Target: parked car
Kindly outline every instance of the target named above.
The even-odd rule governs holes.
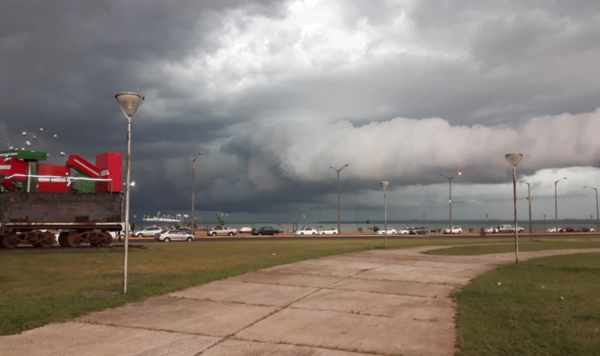
[[[559,229],[559,232],[575,232],[575,229],[571,227],[566,227],[568,228]]]
[[[443,232],[445,234],[462,234],[463,232],[462,228],[459,226],[452,226],[451,230],[450,228],[448,228],[444,229]]]
[[[391,228],[387,228],[387,231],[386,229],[382,229],[377,231],[376,234],[381,235],[393,235],[397,234],[397,231],[395,229]]]
[[[485,233],[488,234],[494,233],[498,233],[498,228],[496,226],[493,226],[489,227],[485,229],[484,230]]]
[[[318,231],[318,234],[323,235],[336,235],[339,233],[337,229],[338,228],[326,228]]]
[[[582,227],[580,230],[582,231],[580,232],[595,232],[595,229],[586,227]]]
[[[195,240],[193,235],[181,230],[167,230],[155,236],[155,240],[158,241],[170,242],[171,241],[191,241]]]
[[[135,233],[135,236],[138,237],[147,237],[156,236],[156,234],[164,230],[159,227],[147,227],[142,230]]]
[[[549,233],[553,233],[557,232],[556,228],[554,227],[550,228],[549,228],[545,231]],[[559,226],[558,231],[561,231],[561,229]]]
[[[429,233],[428,229],[425,227],[415,227],[411,229],[409,233],[411,234],[420,235],[424,235]]]
[[[219,235],[224,236],[229,235],[227,236],[232,236],[238,234],[237,229],[228,228],[223,226],[224,227],[219,227],[208,230],[207,233],[208,236],[215,236]]]
[[[318,233],[315,229],[308,227],[294,231],[294,235],[315,235]]]
[[[270,226],[263,226],[265,227],[254,228],[251,230],[251,234],[254,235],[276,235],[281,232],[281,231]]]
[[[408,227],[406,227],[398,231],[398,234],[407,235],[405,234],[410,234],[410,228]]]
[[[512,225],[499,225],[497,228],[499,233],[514,233],[514,229]]]

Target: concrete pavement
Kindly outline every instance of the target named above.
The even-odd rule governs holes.
[[[475,256],[441,256],[420,254],[426,250],[449,247],[428,246],[394,250],[376,250],[310,260],[261,270],[116,308],[90,314],[70,322],[48,325],[16,335],[0,337],[0,355],[200,355],[204,356],[243,355],[325,356],[390,355],[453,355],[455,351],[455,305],[449,296],[455,289],[468,284],[471,279],[500,265],[515,262],[513,253]],[[520,260],[553,255],[600,251],[599,249],[520,252]]]

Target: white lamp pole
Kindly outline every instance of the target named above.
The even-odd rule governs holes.
[[[383,181],[380,183],[383,189],[384,193],[384,227],[385,243],[386,248],[387,246],[387,212],[386,193],[387,187],[389,186],[389,182],[387,181]]]
[[[192,224],[191,228],[192,234],[196,239],[195,230],[195,223],[194,216],[195,210],[194,212],[195,206],[195,163],[197,159],[201,154],[201,152],[198,152],[197,156],[194,158],[188,157],[192,163],[192,197],[191,218]]]
[[[596,232],[600,232],[600,218],[599,214],[598,195],[598,189],[593,187],[585,186],[583,187],[585,188],[589,188],[595,190],[596,196],[596,207],[597,212],[596,217],[597,215],[597,228]]]
[[[338,234],[341,234],[340,212],[340,172],[346,167],[350,165],[348,164],[345,165],[339,169],[337,169],[333,167],[329,167],[337,172],[338,200],[337,204],[338,222]]]
[[[528,195],[527,199],[529,203],[529,227],[530,237],[530,241],[532,241],[532,218],[531,203],[533,199],[533,197],[531,197],[530,190],[530,183],[529,183],[525,181],[521,181],[521,183],[523,183],[527,184],[528,188]]]
[[[125,225],[124,268],[123,293],[127,294],[127,281],[128,259],[128,242],[130,234],[129,218],[130,200],[130,171],[131,149],[131,121],[137,109],[144,99],[142,95],[135,93],[125,92],[114,95],[119,105],[127,119],[128,126],[127,137],[126,175]]]
[[[567,176],[556,181],[555,181],[554,185],[555,183],[555,233],[558,233],[558,216],[557,199],[557,183],[561,181],[562,180],[567,179]]]
[[[514,208],[515,230],[515,255],[516,263],[518,263],[518,229],[517,212],[517,208],[516,177],[516,168],[522,159],[523,155],[518,153],[511,154],[506,154],[505,157],[506,159],[513,168],[513,182],[514,204]]]
[[[451,187],[451,183],[452,179],[456,176],[461,176],[462,174],[463,173],[459,172],[457,174],[451,177],[449,177],[443,174],[440,174],[440,176],[442,176],[448,179],[449,185],[449,221],[450,227],[449,225],[450,233],[451,235],[452,233],[452,204]]]

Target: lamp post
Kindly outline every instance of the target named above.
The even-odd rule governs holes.
[[[128,125],[127,138],[126,174],[125,224],[124,268],[123,293],[127,294],[127,278],[128,256],[128,242],[130,234],[129,218],[130,200],[130,172],[131,150],[131,121],[137,109],[144,99],[144,96],[136,93],[125,92],[114,95],[118,103],[118,104],[126,117]]]
[[[448,179],[449,185],[449,222],[450,226],[449,227],[451,235],[452,233],[452,204],[451,199],[452,201],[451,192],[451,183],[452,179],[456,176],[461,176],[462,174],[463,173],[459,172],[457,174],[451,177],[449,177],[443,174],[440,174],[440,176],[442,176]]]
[[[597,232],[600,231],[600,219],[599,215],[598,198],[598,189],[593,187],[585,186],[583,187],[585,188],[589,188],[595,190],[596,196],[596,208],[597,214],[596,212],[597,220]]]
[[[506,159],[513,168],[513,182],[514,204],[514,208],[515,230],[515,263],[518,263],[518,229],[517,212],[517,208],[516,177],[516,168],[522,159],[523,155],[518,153],[514,153],[512,154],[506,154],[505,157]]]
[[[195,239],[195,220],[194,216],[195,212],[195,163],[197,159],[201,154],[199,151],[196,157],[192,159],[192,158],[188,156],[192,164],[192,187],[191,218],[192,224],[191,228],[192,234]]]
[[[383,181],[380,183],[383,189],[384,193],[384,227],[385,243],[386,248],[387,246],[387,212],[386,193],[387,187],[389,186],[389,182],[387,181]]]
[[[530,237],[530,241],[532,241],[532,220],[531,203],[533,199],[530,194],[530,183],[529,183],[525,181],[521,181],[521,183],[523,183],[527,184],[528,188],[528,195],[527,199],[529,204],[529,227]]]
[[[558,217],[557,198],[557,183],[561,181],[562,180],[567,179],[567,176],[556,181],[555,181],[554,185],[555,183],[555,231],[553,232],[557,233],[559,232],[558,229]]]
[[[337,172],[338,200],[337,212],[338,214],[338,234],[341,234],[340,214],[340,172],[346,167],[350,165],[348,164],[345,165],[339,169],[337,169],[333,167],[329,167]]]

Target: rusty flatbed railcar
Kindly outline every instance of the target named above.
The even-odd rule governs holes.
[[[31,244],[35,246],[50,247],[55,243],[55,234],[43,230],[67,230],[60,233],[58,241],[61,246],[78,247],[83,241],[94,246],[108,246],[112,244],[112,236],[109,231],[119,231],[123,230],[122,215],[123,194],[117,193],[84,193],[76,192],[60,193],[38,192],[0,192],[0,247],[13,248],[20,243]]]

